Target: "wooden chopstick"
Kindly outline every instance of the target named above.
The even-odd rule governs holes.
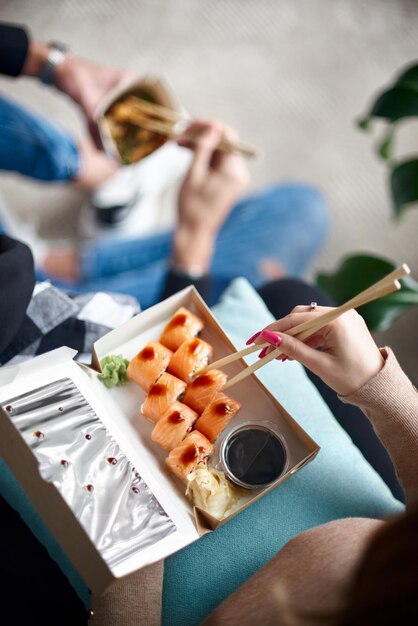
[[[142,111],[158,117],[164,120],[167,120],[172,122],[176,122],[189,119],[186,116],[179,112],[159,104],[148,101],[133,95],[126,98],[125,102],[131,105],[138,111]]]
[[[377,292],[386,284],[391,285],[395,281],[410,273],[410,269],[406,264],[402,264],[386,276],[369,287],[365,290],[338,307],[339,312],[343,309],[348,310],[351,308],[357,308],[366,302],[366,301],[361,304],[355,303],[360,297],[364,298]],[[199,372],[200,375],[212,369],[221,367],[270,345],[272,345],[266,342],[261,344],[256,344],[226,356],[208,365]],[[336,309],[333,310],[313,319],[298,325],[285,332],[293,336],[298,335],[311,328],[317,319],[320,324],[319,329],[329,322],[323,322],[324,316],[330,317]],[[386,293],[372,297],[381,297]],[[393,285],[388,293],[393,291]],[[304,340],[304,339],[298,336],[299,339]]]
[[[314,318],[307,328],[305,323],[301,324],[285,332],[294,336],[303,341],[317,332],[322,328],[338,317],[352,308],[359,307],[371,301],[393,292],[401,287],[400,283],[396,279],[387,285],[382,286],[373,292],[365,296],[363,292],[348,302],[356,301],[350,307],[347,302],[334,309]],[[266,364],[279,356],[282,352],[279,347],[275,349],[257,362],[243,370],[233,378],[226,382],[221,391],[223,391],[247,377]]]
[[[126,99],[127,103],[132,105],[134,109],[126,120],[145,129],[162,134],[171,138],[177,138],[180,134],[174,125],[180,122],[186,122],[190,123],[190,119],[179,113],[166,107],[149,102],[135,96],[131,96]],[[255,158],[260,156],[260,151],[256,148],[239,140],[231,142],[226,139],[221,139],[217,149],[228,152],[238,152],[247,157]],[[141,112],[147,113],[161,119],[152,118],[141,115]]]

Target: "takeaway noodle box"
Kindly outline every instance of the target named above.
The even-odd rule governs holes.
[[[115,158],[125,165],[129,165],[143,160],[152,161],[151,155],[159,154],[162,148],[169,141],[167,136],[152,132],[140,126],[141,114],[136,125],[129,116],[138,118],[138,114],[130,103],[129,98],[136,97],[178,112],[181,108],[179,101],[170,86],[162,76],[152,75],[147,75],[119,85],[109,92],[99,104],[94,114],[94,118],[102,146],[107,154]]]
[[[185,493],[185,485],[170,471],[165,462],[168,453],[151,440],[152,423],[141,416],[140,409],[146,394],[134,381],[109,390],[98,377],[99,361],[108,354],[120,354],[129,359],[133,358],[149,340],[158,340],[164,327],[181,305],[189,309],[205,320],[201,338],[214,346],[213,361],[236,350],[195,289],[191,286],[139,314],[95,343],[91,368],[74,360],[75,351],[64,347],[22,364],[0,369],[0,452],[53,534],[94,594],[100,594],[116,581],[145,566],[164,558],[195,541],[204,533],[215,529],[288,478],[316,455],[319,448],[253,374],[226,391],[229,396],[241,403],[242,408],[217,439],[212,461],[218,468],[222,443],[231,431],[249,422],[270,423],[279,434],[286,450],[286,461],[281,475],[270,486],[253,489],[240,489],[241,496],[235,512],[221,520],[192,505]],[[247,366],[239,359],[224,368],[230,378]]]

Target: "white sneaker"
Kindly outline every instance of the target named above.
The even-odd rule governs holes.
[[[82,238],[93,239],[105,236],[137,237],[155,234],[172,227],[176,221],[178,188],[190,165],[192,157],[191,151],[178,146],[173,142],[167,142],[164,146],[139,163],[122,167],[113,177],[91,196],[90,202],[91,206],[82,212]]]

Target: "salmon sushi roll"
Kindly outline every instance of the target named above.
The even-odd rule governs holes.
[[[195,422],[199,415],[187,406],[179,402],[174,402],[158,421],[155,426],[151,434],[151,439],[156,443],[166,450],[170,451],[181,443],[185,437],[192,429]]]
[[[173,355],[171,351],[160,343],[155,341],[151,341],[130,361],[127,370],[128,378],[136,383],[148,392],[151,386],[161,375],[166,369]]]
[[[186,483],[188,474],[194,470],[199,463],[206,462],[208,456],[212,455],[214,447],[203,434],[193,429],[177,447],[172,449],[166,460],[167,465],[176,476]]]
[[[223,386],[226,382],[228,377],[222,370],[213,369],[199,376],[189,385],[188,385],[183,399],[184,403],[200,414],[204,411],[205,407],[209,404],[215,395]]]
[[[212,346],[197,337],[184,341],[171,358],[168,368],[168,372],[189,383],[197,372],[208,364],[212,356],[213,352]]]
[[[184,341],[191,339],[199,334],[203,328],[204,325],[203,320],[184,307],[180,307],[172,317],[161,334],[160,342],[172,351],[176,351]]]
[[[174,402],[182,398],[186,388],[186,383],[173,375],[164,372],[150,388],[147,396],[141,408],[141,413],[148,419],[156,423],[160,418]]]
[[[220,392],[218,392],[213,399],[207,406],[195,424],[195,428],[202,433],[213,443],[235,415],[237,414],[241,407],[240,403]]]

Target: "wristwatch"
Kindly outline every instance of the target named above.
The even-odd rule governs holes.
[[[49,51],[46,62],[45,62],[40,74],[39,78],[41,82],[47,85],[55,85],[55,72],[57,67],[66,57],[70,52],[69,46],[60,42],[54,41],[49,43],[48,42]]]

